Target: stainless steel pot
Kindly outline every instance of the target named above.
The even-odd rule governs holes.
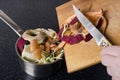
[[[15,49],[18,56],[21,67],[25,72],[31,76],[36,77],[41,77],[41,78],[50,76],[51,75],[52,75],[58,71],[59,71],[62,65],[62,61],[64,60],[57,60],[54,62],[46,64],[37,64],[33,62],[28,62],[30,61],[25,60],[21,57],[21,53],[18,48],[18,44],[22,44],[21,47],[23,47],[24,43],[21,43],[21,38],[18,38],[17,42],[16,40]]]

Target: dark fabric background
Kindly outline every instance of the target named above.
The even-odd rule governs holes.
[[[23,71],[19,65],[18,57],[17,56],[15,50],[15,43],[18,37],[18,35],[14,32],[4,23],[0,20],[0,80],[111,80],[111,77],[107,75],[106,69],[102,64],[98,64],[96,65],[83,70],[78,71],[74,73],[68,74],[66,70],[66,66],[64,61],[63,60],[63,65],[61,69],[59,72],[52,76],[48,78],[42,79],[34,78],[28,75]],[[47,28],[51,28],[58,32],[58,24],[56,12],[55,8],[60,5],[70,0],[0,0],[0,9],[2,10],[8,15],[24,30],[28,29],[33,28],[33,29],[39,27]]]

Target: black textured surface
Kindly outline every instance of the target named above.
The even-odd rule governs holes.
[[[111,78],[107,75],[105,67],[101,64],[98,64],[89,68],[83,70],[70,74],[67,73],[66,68],[65,62],[63,60],[63,65],[60,71],[54,75],[48,78],[42,79],[34,78],[24,73],[21,68],[19,64],[17,55],[16,54],[14,46],[16,41],[18,37],[7,25],[0,20],[0,80],[111,80]],[[58,33],[58,24],[56,12],[55,7],[56,7],[68,1],[69,0],[0,0],[0,9],[4,11],[7,14],[24,30],[32,28],[42,27],[47,28],[51,28],[57,31]]]

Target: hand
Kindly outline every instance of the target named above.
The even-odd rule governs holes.
[[[112,76],[112,80],[119,80],[120,78],[120,46],[112,46],[104,48],[103,48],[102,52],[101,50],[102,64],[107,67],[107,70],[108,74]]]

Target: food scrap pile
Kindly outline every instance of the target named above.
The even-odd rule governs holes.
[[[56,51],[55,50],[55,49],[59,43],[56,38],[57,38],[57,34],[54,30],[50,29],[47,30],[42,28],[38,28],[36,29],[35,29],[31,30],[33,29],[27,30],[25,31],[22,36],[23,39],[26,40],[26,45],[25,43],[24,48],[22,52],[22,58],[29,61],[35,62],[39,64],[44,64],[56,61],[56,60],[61,59],[63,52],[63,51],[64,50],[60,49]]]
[[[92,37],[89,33],[84,27],[85,26],[80,25],[82,24],[80,23],[75,15],[72,15],[72,16],[68,18],[65,22],[65,23],[61,29],[60,30],[58,34],[60,40],[65,42],[69,44],[74,44],[78,43],[83,40],[86,42],[87,42],[92,39]],[[93,26],[94,24],[96,28],[100,30],[104,35],[105,32],[107,23],[105,17],[103,15],[103,11],[102,9],[98,12],[87,12],[83,13],[93,24]]]

